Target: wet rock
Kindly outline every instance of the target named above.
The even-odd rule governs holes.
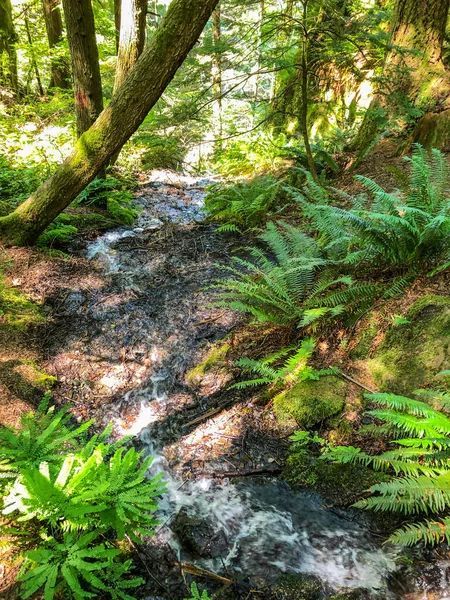
[[[282,600],[325,600],[327,597],[327,590],[323,583],[316,577],[307,575],[285,575],[279,579],[275,586],[276,597]]]
[[[363,466],[347,464],[337,464],[318,459],[308,454],[304,451],[292,451],[288,457],[283,474],[287,482],[295,489],[315,489],[329,502],[339,507],[348,507],[362,497],[367,489],[373,485],[391,479],[387,474],[375,472]]]
[[[66,297],[65,304],[65,308],[66,312],[71,313],[76,313],[80,311],[84,304],[86,300],[86,298],[84,294],[80,292],[75,292]]]
[[[344,409],[347,385],[340,379],[334,376],[321,377],[318,381],[304,381],[297,384],[293,387],[275,397],[274,402],[274,409],[278,419],[282,422],[293,418],[298,424],[309,430],[341,412]]]
[[[183,549],[196,558],[216,558],[225,555],[228,544],[223,531],[217,531],[213,523],[208,520],[204,520],[197,515],[192,515],[185,509],[181,509],[171,526],[172,531],[176,534]]]
[[[383,391],[388,391],[400,394],[409,394],[422,386],[431,382],[433,378],[440,370],[450,369],[450,298],[436,295],[427,295],[415,302],[406,315],[409,322],[401,325],[393,326],[387,333],[384,341],[368,365],[377,386]]]

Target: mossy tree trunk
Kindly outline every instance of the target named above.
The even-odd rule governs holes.
[[[18,92],[17,56],[15,46],[17,39],[12,16],[12,9],[11,0],[0,0],[0,86],[4,87],[15,92]]]
[[[70,203],[100,171],[131,136],[160,97],[200,35],[218,0],[172,0],[167,12],[134,68],[92,127],[79,138],[73,151],[50,178],[27,200],[12,213],[0,219],[0,242],[6,245],[31,245],[45,229]]]
[[[413,108],[438,111],[449,108],[450,81],[442,60],[442,52],[450,3],[450,0],[397,0],[390,34],[392,50],[386,56],[383,72],[382,82],[375,91],[374,98],[369,108],[357,137],[352,146],[356,149],[366,146],[380,130],[387,116]]]
[[[103,99],[98,52],[95,33],[95,24],[91,0],[63,0],[63,5],[72,64],[77,125],[77,132],[78,138],[91,127],[103,109]]]
[[[71,84],[70,79],[70,72],[68,66],[63,58],[54,55],[63,39],[63,25],[60,7],[60,0],[43,0],[43,10],[51,59],[51,78],[49,88],[55,87],[63,89],[69,89]]]

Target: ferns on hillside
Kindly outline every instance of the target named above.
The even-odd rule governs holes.
[[[432,544],[445,540],[450,543],[450,519],[446,515],[450,507],[450,417],[422,401],[386,393],[378,393],[365,396],[378,407],[367,413],[379,421],[383,421],[383,425],[367,428],[372,434],[377,432],[394,434],[399,437],[393,442],[397,447],[378,455],[370,455],[353,446],[332,448],[323,456],[341,463],[358,463],[382,471],[391,471],[396,474],[390,481],[377,484],[370,488],[371,496],[356,503],[356,507],[373,510],[431,517],[420,523],[408,524],[393,533],[390,540],[395,543],[405,545],[412,545],[421,541]],[[433,393],[429,392],[425,395],[434,403]],[[437,393],[437,404],[442,394]]]
[[[250,248],[250,259],[233,258],[234,266],[227,268],[233,277],[217,282],[222,291],[220,304],[253,315],[257,320],[289,325],[307,326],[321,319],[345,316],[356,319],[369,308],[375,299],[396,297],[421,274],[441,270],[450,266],[450,197],[447,190],[448,180],[448,168],[443,155],[434,149],[430,156],[418,145],[409,161],[412,169],[404,192],[387,193],[373,181],[363,177],[357,177],[373,195],[371,203],[363,196],[353,197],[353,208],[347,210],[328,204],[329,195],[310,179],[302,192],[290,189],[291,194],[301,205],[311,227],[309,234],[283,222],[268,224],[266,231],[259,236],[267,250],[256,247]]]

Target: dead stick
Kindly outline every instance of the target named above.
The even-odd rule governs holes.
[[[282,468],[275,468],[271,469],[267,468],[259,468],[261,469],[256,469],[244,471],[225,472],[221,473],[209,472],[203,472],[195,474],[204,477],[209,477],[218,479],[222,479],[240,477],[245,477],[257,475],[276,475],[282,472]]]
[[[340,371],[339,373],[342,377],[355,384],[372,394],[376,393],[376,392],[350,376]]]
[[[192,564],[183,562],[181,565],[182,570],[192,575],[199,576],[215,580],[224,583],[228,584],[232,584],[233,582],[231,579],[223,577],[212,572]]]
[[[220,412],[230,404],[232,403],[232,401],[228,401],[220,406],[189,422],[183,425],[182,424],[182,428],[186,428],[197,423],[202,421]]]

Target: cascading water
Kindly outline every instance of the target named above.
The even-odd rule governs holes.
[[[132,339],[134,326],[139,333],[138,342],[132,341],[136,352],[147,353],[153,369],[151,378],[131,388],[117,400],[106,416],[108,421],[113,413],[118,432],[136,436],[154,459],[151,472],[164,472],[168,490],[160,504],[160,518],[163,522],[155,543],[168,543],[185,559],[217,572],[223,571],[259,576],[271,584],[283,573],[299,573],[317,576],[333,590],[363,588],[381,598],[399,598],[389,588],[389,580],[396,570],[397,550],[382,547],[365,522],[356,523],[353,513],[329,509],[317,494],[293,492],[284,482],[271,478],[250,478],[231,482],[202,477],[184,481],[175,474],[168,458],[160,426],[174,408],[172,399],[179,374],[191,364],[190,355],[197,351],[201,340],[195,323],[191,325],[193,309],[208,302],[208,297],[199,295],[196,305],[184,303],[185,297],[177,296],[179,286],[184,286],[191,298],[216,275],[214,264],[215,240],[203,251],[206,258],[198,257],[196,240],[194,244],[194,268],[202,273],[201,283],[191,282],[188,275],[181,279],[185,266],[179,257],[136,255],[136,249],[141,252],[143,240],[153,239],[160,228],[169,223],[180,231],[202,220],[203,182],[180,180],[185,189],[179,193],[180,181],[174,193],[166,194],[164,186],[173,182],[155,183],[150,197],[137,198],[142,210],[133,229],[122,228],[108,233],[88,245],[87,256],[97,260],[111,277],[115,287],[150,299],[144,310],[138,300],[114,301],[114,292],[109,305],[95,301],[85,311],[102,323],[100,337],[112,328],[124,340]],[[189,555],[173,530],[180,513],[201,518],[213,532],[217,544],[213,552],[200,558]],[[432,597],[423,595],[409,596],[414,600]],[[444,600],[447,596],[443,593],[432,598]],[[164,284],[159,283],[162,271]],[[442,590],[449,589],[444,581]]]

